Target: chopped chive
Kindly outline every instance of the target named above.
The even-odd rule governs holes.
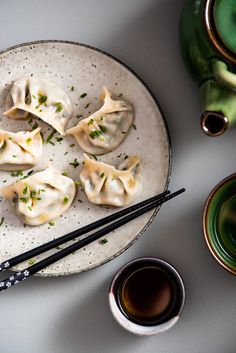
[[[76,116],[78,119],[84,116],[81,114]]]
[[[101,130],[95,130],[91,132],[90,132],[89,136],[93,139],[95,139],[95,137],[97,137],[101,135],[102,134]]]
[[[36,99],[36,96],[34,95],[31,96],[35,99]]]
[[[28,265],[31,266],[35,264],[36,262],[36,260],[35,259],[31,259],[28,261]]]
[[[69,146],[73,148],[75,145],[76,144],[72,144]]]
[[[100,117],[100,121],[103,121],[104,117],[102,117],[104,116]]]
[[[65,152],[64,155],[67,155],[68,153],[69,152]]]
[[[28,189],[27,184],[23,190],[23,194],[26,195],[28,191]]]
[[[50,221],[49,224],[50,226],[54,226],[55,224],[55,222],[54,221]]]
[[[128,157],[128,155],[125,155],[124,159],[125,161]]]
[[[28,122],[30,125],[33,121],[32,117],[31,117]]]
[[[79,166],[79,163],[76,158],[75,158],[73,162],[69,163],[71,165],[75,168]]]
[[[123,93],[120,93],[118,97],[123,97]]]
[[[89,106],[90,104],[91,103],[87,103],[85,107],[86,110]]]
[[[72,86],[71,89],[71,91],[74,91],[74,86]]]
[[[81,182],[74,181],[74,184],[78,186],[81,186],[82,185]]]
[[[54,103],[54,105],[57,109],[56,108],[56,112],[61,112],[63,108],[63,106],[61,102],[58,102]]]
[[[56,132],[54,129],[49,135],[46,140],[46,143],[50,143],[51,141],[51,140]]]
[[[12,157],[17,158],[17,156],[16,155],[12,155]]]
[[[64,204],[67,204],[69,200],[69,197],[67,196],[65,196],[63,200]]]
[[[19,199],[21,200],[20,201],[24,203],[27,203],[27,199],[23,197]]]
[[[33,140],[31,138],[27,138],[26,141],[27,144],[31,144],[29,143]]]
[[[12,140],[12,137],[8,137],[9,140]]]
[[[0,223],[0,225],[1,227],[4,221],[4,217],[2,217]]]
[[[88,121],[88,126],[92,125],[94,123],[94,119],[90,119],[89,123]]]
[[[39,98],[38,99],[39,105],[43,104],[44,103],[47,101],[47,96],[40,94],[39,93]]]
[[[128,132],[122,131],[122,134],[126,134]]]
[[[30,176],[33,172],[33,170],[32,170],[28,172],[27,175],[28,176]]]
[[[102,178],[106,175],[105,174],[104,172],[100,174],[100,178]]]
[[[107,243],[109,241],[105,238],[99,240],[99,244],[103,245]]]
[[[51,141],[49,143],[54,146],[55,146],[55,143]]]
[[[3,180],[3,183],[7,182],[7,180]]]
[[[9,174],[13,177],[16,177],[23,176],[23,172],[21,171],[13,171]]]
[[[32,210],[32,209],[29,205],[28,208],[31,212]]]
[[[134,129],[135,131],[137,128],[135,124],[134,124],[132,124],[132,126]]]
[[[87,93],[84,93],[80,95],[80,98],[83,98],[87,96]]]
[[[65,170],[62,174],[64,176],[68,176],[68,174]]]
[[[84,202],[80,199],[78,199],[78,202],[82,203]]]
[[[56,137],[56,141],[59,142],[60,142],[64,139],[61,137]]]

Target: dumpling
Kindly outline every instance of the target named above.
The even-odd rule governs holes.
[[[73,135],[80,146],[83,150],[91,154],[100,155],[107,153],[115,149],[125,138],[134,120],[134,113],[132,105],[128,102],[124,100],[113,100],[110,95],[109,91],[104,86],[103,91],[103,98],[104,102],[101,108],[87,118],[82,120],[74,127],[68,130],[67,133]]]
[[[31,113],[56,129],[60,134],[65,135],[64,128],[72,113],[72,105],[70,100],[64,91],[53,83],[45,79],[41,79],[32,77],[28,78],[24,77],[14,82],[11,91],[11,95],[13,102],[13,106],[3,114],[13,119],[26,119]]]
[[[23,170],[27,169],[36,164],[39,160],[42,154],[42,140],[40,132],[40,127],[30,132],[25,132],[21,131],[16,133],[0,130],[0,170]]]
[[[72,179],[62,175],[59,171],[50,166],[43,171],[34,174],[24,179],[19,180],[4,188],[0,189],[0,195],[7,199],[12,199],[17,215],[21,218],[24,223],[34,226],[40,225],[58,217],[68,209],[74,199],[75,193],[75,185]]]
[[[103,204],[117,206],[123,206],[131,203],[139,191],[141,183],[141,170],[139,157],[135,156],[129,157],[122,162],[117,169],[114,166],[90,159],[86,154],[85,156],[84,167],[80,175],[80,178],[89,201],[96,204]]]

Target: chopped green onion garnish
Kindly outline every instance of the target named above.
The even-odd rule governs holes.
[[[79,166],[79,161],[78,163],[77,159],[74,159],[74,162],[70,163],[69,164],[73,166],[75,168]]]
[[[61,112],[63,108],[63,106],[61,102],[56,102],[58,103],[54,103],[54,105],[57,109],[56,108],[56,112]]]
[[[47,138],[46,141],[46,143],[50,143],[51,141],[51,140],[56,132],[54,129]]]
[[[26,141],[27,144],[31,144],[29,143],[33,140],[31,138],[27,138]]]
[[[69,200],[69,197],[67,196],[65,196],[63,200],[64,203],[67,204]]]
[[[54,226],[55,224],[55,222],[51,221],[49,223],[50,226]]]
[[[107,243],[109,241],[105,238],[99,240],[99,244],[103,245]]]
[[[35,259],[31,259],[28,261],[28,265],[31,266],[35,264],[36,260]]]
[[[106,175],[105,174],[104,172],[100,174],[100,178],[102,178]]]
[[[24,195],[27,194],[28,191],[28,187],[26,185],[24,189],[23,188],[23,193]]]
[[[94,123],[94,119],[90,119],[89,123],[88,121],[88,126],[93,124]]]
[[[91,132],[90,132],[89,136],[93,139],[95,139],[95,137],[97,137],[101,135],[102,133],[102,131],[100,130],[95,130]]]
[[[132,126],[136,131],[137,128],[135,124],[132,124]]]
[[[80,95],[80,98],[83,98],[87,96],[87,93],[84,93]]]

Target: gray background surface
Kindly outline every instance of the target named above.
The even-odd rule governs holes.
[[[46,39],[61,39],[77,41],[95,46],[112,54],[126,63],[143,78],[157,97],[166,117],[171,135],[173,151],[173,167],[170,186],[172,190],[184,186],[188,189],[184,195],[163,206],[157,218],[143,237],[121,256],[101,267],[80,275],[63,278],[48,279],[34,278],[2,294],[0,300],[1,327],[0,332],[0,353],[24,353],[28,352],[41,353],[119,353],[145,352],[178,353],[235,353],[235,345],[236,307],[235,303],[236,279],[221,268],[211,256],[204,241],[201,226],[202,211],[205,199],[213,186],[236,169],[235,139],[236,133],[235,129],[228,131],[224,136],[213,139],[207,137],[200,131],[199,122],[200,111],[198,101],[198,90],[185,71],[180,57],[178,43],[178,24],[183,0],[70,0],[43,0],[7,0],[0,3],[0,49],[31,40]],[[148,338],[137,337],[125,331],[114,320],[109,310],[107,299],[109,284],[114,274],[123,264],[136,257],[145,255],[157,256],[171,262],[181,273],[185,282],[187,295],[185,307],[180,321],[169,331],[161,335]]]

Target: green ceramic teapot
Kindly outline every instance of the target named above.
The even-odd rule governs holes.
[[[180,40],[182,55],[185,63],[191,75],[200,87],[200,94],[203,112],[201,119],[201,125],[204,132],[211,136],[216,136],[220,135],[231,125],[236,123],[236,0],[187,0],[182,13],[180,27]]]

